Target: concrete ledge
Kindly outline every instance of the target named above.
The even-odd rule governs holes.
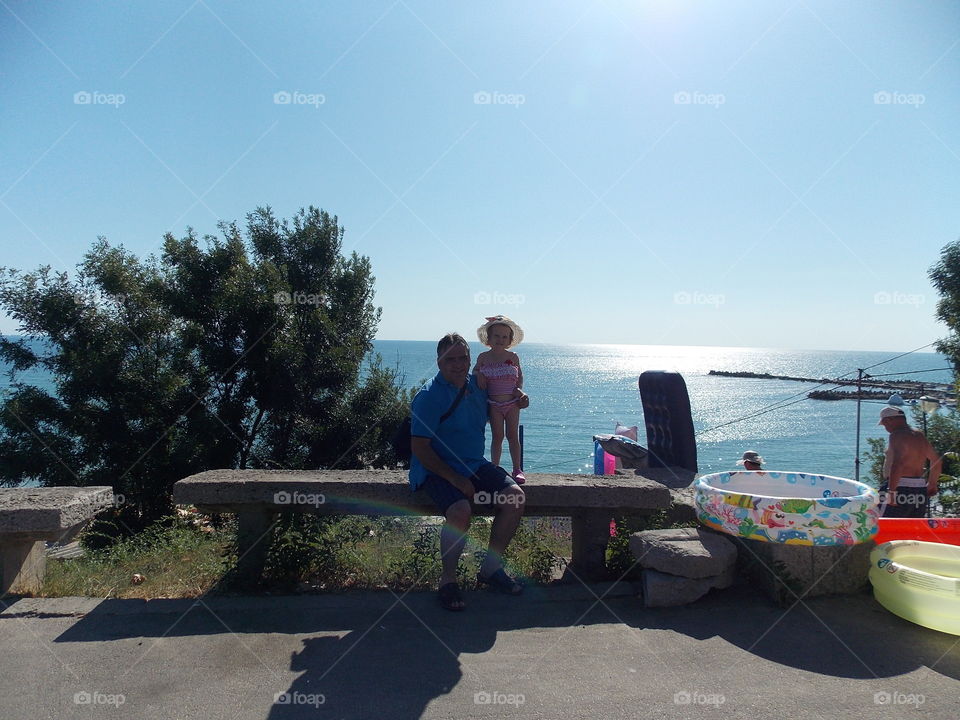
[[[269,471],[265,470],[215,470],[203,472],[178,481],[173,487],[175,504],[201,506],[210,511],[235,512],[257,506],[264,509],[326,513],[385,515],[411,514],[436,515],[436,508],[425,492],[411,493],[406,470],[382,470]],[[641,513],[670,507],[671,497],[669,489],[659,482],[640,476],[607,476],[544,474],[531,473],[523,487],[525,495],[525,514],[532,516],[570,516],[572,511],[595,509],[609,511],[611,515]]]
[[[858,594],[868,587],[869,555],[875,544],[871,542],[839,546],[808,546],[761,542],[737,538],[739,568],[752,582],[760,586],[769,597],[781,604],[790,605],[800,598],[805,599],[818,596]]]
[[[88,521],[97,513],[113,504],[113,492],[110,486],[87,487],[13,488],[0,489],[0,536],[20,536],[25,538],[59,541],[65,532]]]
[[[35,593],[42,585],[46,564],[45,541],[63,542],[76,535],[95,514],[113,504],[113,494],[111,486],[91,487],[11,488],[0,489],[0,581],[0,597],[9,593]]]
[[[175,483],[173,492],[175,504],[191,504],[206,512],[237,513],[239,556],[237,570],[241,583],[253,583],[259,578],[266,557],[274,513],[281,511],[311,512],[321,514],[398,515],[437,515],[437,509],[425,492],[410,492],[406,470],[335,470],[313,471],[217,470],[196,474]],[[571,568],[579,577],[598,580],[606,577],[605,555],[609,537],[609,525],[612,517],[645,515],[670,507],[673,499],[670,489],[660,482],[638,475],[610,476],[549,474],[528,474],[525,486],[524,515],[529,516],[556,516],[572,518],[573,542]],[[482,515],[494,514],[494,505],[475,505],[475,513]]]

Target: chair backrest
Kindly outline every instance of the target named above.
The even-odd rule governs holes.
[[[697,473],[697,453],[689,398],[685,382],[679,373],[664,371],[647,371],[640,374],[638,382],[647,436],[648,461],[649,467],[681,467]]]

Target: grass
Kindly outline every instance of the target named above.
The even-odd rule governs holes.
[[[338,592],[350,589],[433,589],[440,573],[439,550],[439,523],[419,517],[320,516],[293,513],[281,515],[274,531],[264,578],[264,590],[282,592]],[[49,559],[41,597],[83,596],[125,598],[190,598],[229,589],[230,571],[235,563],[235,526],[231,521],[218,527],[202,516],[168,518],[140,533],[74,559]],[[526,519],[518,530],[504,561],[509,569],[535,582],[548,582],[570,552],[570,528],[556,527],[548,518]],[[458,572],[465,583],[475,576],[489,537],[491,519],[477,516],[473,521]]]
[[[204,531],[181,520],[171,520],[151,527],[139,534],[119,541],[107,548],[91,551],[81,558],[60,560],[49,559],[41,596],[48,597],[77,596],[131,598],[171,598],[196,597],[207,593],[219,583],[235,560],[231,552],[232,538],[230,531]],[[143,576],[143,581],[138,583],[134,579],[135,574]]]

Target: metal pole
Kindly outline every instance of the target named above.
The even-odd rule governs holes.
[[[924,384],[920,382],[920,398],[918,401],[920,404],[922,416],[923,432],[926,438],[927,434],[927,414],[923,403],[923,399],[925,396],[924,388]]]
[[[519,428],[520,455],[521,455],[520,469],[523,470],[524,464],[524,426],[521,424]]]
[[[862,386],[862,381],[864,374],[863,369],[858,369],[857,392],[857,410],[856,435],[855,481],[859,481],[860,473],[860,438],[861,416]]]

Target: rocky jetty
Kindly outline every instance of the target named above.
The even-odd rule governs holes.
[[[952,385],[940,383],[924,383],[908,380],[878,380],[867,377],[862,379],[838,378],[817,378],[801,377],[744,371],[732,371],[710,370],[708,374],[714,376],[750,379],[786,380],[844,387],[860,387],[859,391],[845,391],[834,388],[823,390],[815,390],[808,393],[808,398],[827,400],[856,399],[875,399],[886,400],[892,392],[899,393],[904,400],[914,400],[926,394],[935,397],[943,404],[948,404],[947,400],[953,401],[955,393]]]

